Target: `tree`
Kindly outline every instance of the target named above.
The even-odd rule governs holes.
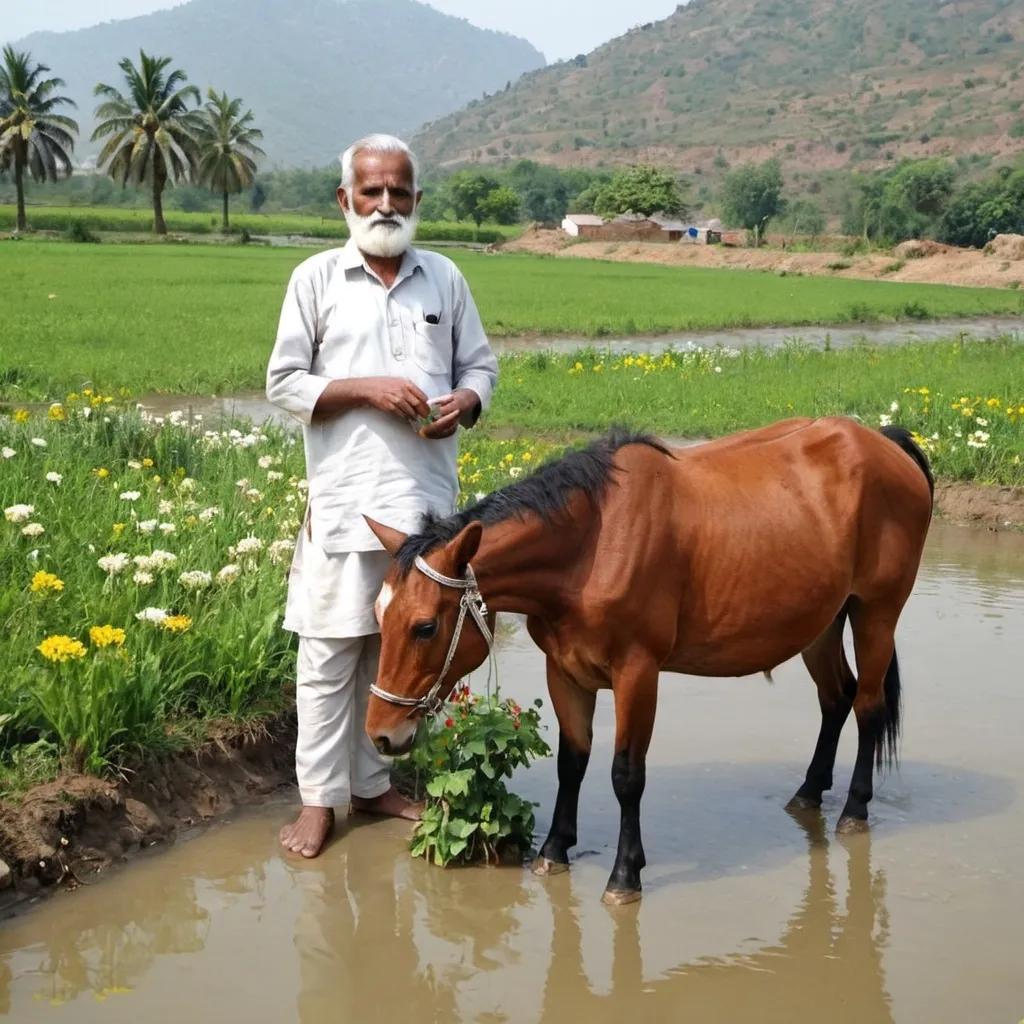
[[[826,218],[820,206],[812,201],[800,199],[789,204],[789,219],[791,227],[791,243],[798,234],[809,235],[813,240],[823,233],[826,227]]]
[[[727,175],[723,188],[722,200],[724,219],[755,233],[755,246],[759,245],[770,220],[783,214],[787,203],[782,196],[783,182],[780,163],[776,157],[759,166],[752,163],[743,164]]]
[[[266,155],[255,143],[262,138],[262,132],[251,126],[253,115],[250,109],[241,115],[241,99],[229,99],[226,93],[217,94],[213,89],[208,89],[207,102],[202,111],[198,137],[200,156],[197,174],[199,180],[211,190],[223,198],[222,232],[229,233],[229,197],[249,187],[256,178],[256,159]]]
[[[894,171],[887,188],[890,194],[891,206],[901,201],[913,212],[927,218],[935,219],[943,213],[953,194],[955,183],[955,172],[952,165],[940,158],[920,161],[903,161]]]
[[[952,198],[939,225],[938,237],[949,244],[982,248],[998,234],[1024,233],[1024,170],[1018,170],[987,182],[967,185]]]
[[[615,174],[610,181],[599,189],[594,198],[593,209],[595,213],[607,217],[629,212],[646,216],[659,212],[671,215],[681,214],[685,208],[683,193],[674,175],[649,165],[634,165]]]
[[[191,181],[199,160],[198,136],[202,128],[198,112],[188,107],[188,100],[200,103],[199,89],[185,84],[187,76],[179,69],[164,73],[173,58],[149,56],[141,50],[138,68],[126,57],[118,62],[129,91],[127,97],[112,86],[99,83],[93,93],[106,99],[94,112],[100,121],[91,139],[107,138],[99,157],[100,166],[107,164],[108,174],[124,186],[131,181],[151,184],[154,215],[154,232],[166,235],[162,198],[166,182]]]
[[[484,174],[463,171],[453,176],[449,183],[448,190],[452,206],[458,220],[472,219],[479,228],[486,216],[480,209],[480,205],[490,193],[499,187],[498,183]]]
[[[0,172],[12,171],[16,190],[18,232],[27,230],[24,189],[24,177],[27,170],[35,182],[56,181],[71,174],[71,155],[79,127],[73,119],[53,111],[62,106],[75,106],[74,102],[56,91],[66,85],[62,79],[44,77],[50,70],[48,66],[32,62],[30,52],[16,52],[9,44],[3,48],[0,66]]]
[[[492,220],[499,224],[515,224],[519,219],[522,203],[520,196],[514,189],[504,186],[492,190],[478,204],[477,209],[484,220]]]

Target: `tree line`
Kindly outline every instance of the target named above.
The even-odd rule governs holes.
[[[206,102],[181,69],[169,69],[173,58],[151,56],[140,50],[138,65],[126,56],[118,64],[123,77],[122,89],[102,82],[95,85],[93,94],[101,100],[94,113],[98,121],[91,141],[105,140],[97,162],[120,185],[147,186],[151,191],[155,233],[166,234],[162,200],[168,183],[197,182],[222,197],[224,232],[229,230],[229,197],[251,186],[257,172],[257,160],[265,155],[257,144],[263,134],[252,125],[252,111],[242,111],[242,101],[208,88]],[[66,84],[60,77],[49,77],[50,68],[7,44],[0,55],[0,171],[12,175],[16,191],[18,231],[26,231],[25,174],[37,182],[55,182],[72,174],[72,155],[80,126],[62,110],[77,104],[59,92]]]

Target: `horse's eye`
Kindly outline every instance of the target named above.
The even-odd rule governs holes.
[[[412,631],[415,638],[419,640],[429,640],[436,636],[438,628],[436,620],[425,622],[416,625]]]

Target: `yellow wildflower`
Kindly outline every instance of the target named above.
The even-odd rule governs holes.
[[[86,653],[86,649],[82,643],[65,635],[51,635],[42,641],[36,648],[43,657],[52,662],[63,662],[84,657]]]
[[[918,390],[919,395],[927,396],[930,394],[930,390],[926,387],[923,387]]]
[[[532,460],[532,452],[528,451],[523,453],[521,457],[523,461],[528,462]]]
[[[988,407],[993,409],[1001,407],[1001,403],[999,399],[994,397],[988,399],[986,403]]]
[[[163,481],[161,481],[161,477],[158,475],[154,475],[151,479],[154,484],[159,484]]]
[[[29,410],[21,408],[16,410],[14,414],[14,419],[15,423],[22,424],[26,423],[30,418]]]
[[[963,416],[968,417],[973,416],[973,409],[966,407],[961,410]]]
[[[105,479],[109,477],[109,470],[103,467],[97,469],[93,469],[92,473],[96,476],[101,479]]]
[[[66,402],[72,402],[78,400],[78,394],[73,392],[68,394],[66,398]]]
[[[40,570],[34,574],[30,587],[31,591],[35,593],[50,591],[62,591],[64,587],[64,581],[60,580],[55,574]]]
[[[114,523],[113,526],[113,532],[115,536],[119,535],[125,528],[126,524],[124,523]]]
[[[94,394],[91,388],[85,388],[82,393],[84,397],[90,397]]]
[[[188,631],[192,625],[192,619],[184,615],[176,615],[174,616],[169,616],[161,621],[159,625],[163,628],[173,633],[179,634]]]
[[[93,395],[90,399],[90,406],[94,408],[99,407],[102,403],[102,398],[98,395]]]
[[[142,463],[143,467],[150,468],[154,467],[154,461],[150,458],[143,458]]]
[[[103,648],[111,645],[120,646],[125,642],[125,630],[107,625],[101,626],[92,626],[89,631],[90,644],[98,648]]]

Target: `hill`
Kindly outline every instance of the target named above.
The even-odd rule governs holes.
[[[268,166],[319,166],[335,160],[345,143],[370,130],[411,133],[424,121],[446,113],[545,64],[542,56],[529,42],[510,35],[481,29],[410,0],[194,0],[170,10],[66,33],[35,33],[16,43],[67,81],[67,92],[78,104],[82,137],[75,154],[80,158],[98,153],[98,145],[88,143],[96,102],[91,89],[99,81],[122,87],[118,60],[127,55],[137,61],[140,47],[153,54],[170,55],[204,93],[208,84],[244,99],[264,132]]]
[[[445,165],[521,156],[562,165],[662,161],[689,173],[716,175],[730,162],[779,154],[788,171],[824,171],[948,153],[1008,154],[1024,149],[1024,4],[1016,0],[694,0],[664,20],[639,27],[591,52],[528,74],[511,88],[425,126],[414,141],[428,162]]]

